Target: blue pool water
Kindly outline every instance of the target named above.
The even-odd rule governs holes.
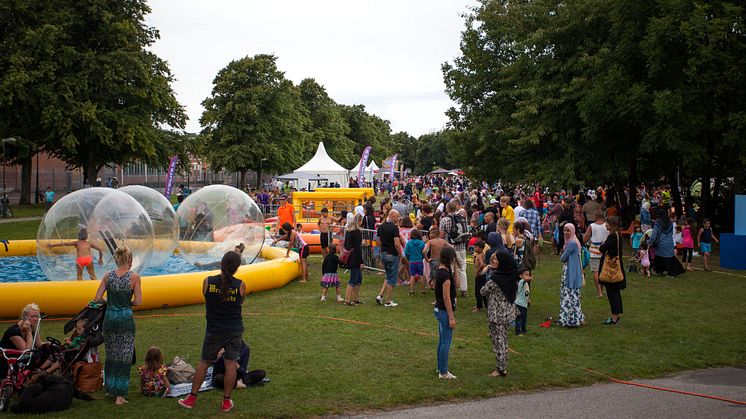
[[[6,257],[0,258],[0,283],[4,282],[41,281],[48,281],[35,256],[26,256],[22,257]],[[141,272],[141,276],[152,276],[179,273],[197,272],[202,271],[220,269],[216,267],[199,268],[192,265],[182,258],[176,255],[172,255],[162,265],[155,267],[150,267]],[[96,265],[96,272],[98,277],[101,278],[103,273],[98,265]],[[89,279],[87,272],[84,272],[84,281]],[[254,264],[261,261],[258,257]],[[71,279],[74,279],[74,272]]]

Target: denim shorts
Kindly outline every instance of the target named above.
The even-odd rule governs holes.
[[[397,256],[386,253],[381,253],[381,259],[384,264],[386,275],[386,280],[388,285],[394,287],[397,285],[398,272],[399,266],[399,257]]]
[[[220,334],[211,334],[206,332],[203,344],[201,356],[201,360],[208,362],[214,362],[218,357],[217,355],[220,349],[225,349],[224,359],[229,360],[238,360],[242,341],[242,333]]]
[[[711,253],[712,249],[712,244],[710,243],[700,243],[700,252],[703,253]]]

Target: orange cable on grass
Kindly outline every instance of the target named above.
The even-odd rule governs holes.
[[[746,405],[746,402],[724,398],[724,397],[709,395],[664,387],[657,386],[629,381],[617,379],[606,374],[589,368],[585,368],[563,361],[558,360],[557,362],[560,363],[598,375],[605,378],[614,383],[640,387],[660,391],[672,392],[673,393],[698,397],[727,402],[739,405]]]

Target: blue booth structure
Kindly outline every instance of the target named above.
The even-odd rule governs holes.
[[[735,200],[735,229],[734,233],[722,233],[720,236],[720,266],[726,268],[740,270],[746,270],[746,195],[736,195]]]

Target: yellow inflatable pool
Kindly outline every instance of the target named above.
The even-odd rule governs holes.
[[[24,306],[30,302],[38,303],[43,312],[50,315],[75,314],[95,296],[99,281],[56,281],[0,283],[0,317],[17,317]],[[146,277],[142,278],[143,301],[141,305],[134,309],[139,310],[198,304],[204,302],[201,290],[204,277],[215,274],[219,271],[207,271]],[[297,261],[297,254],[293,253],[295,257],[285,258],[286,249],[265,247],[261,251],[261,256],[269,261],[241,266],[235,276],[244,281],[248,292],[257,292],[282,287],[300,275],[300,267]],[[36,256],[36,242],[32,240],[12,240],[7,243],[7,249],[0,243],[0,256]]]

